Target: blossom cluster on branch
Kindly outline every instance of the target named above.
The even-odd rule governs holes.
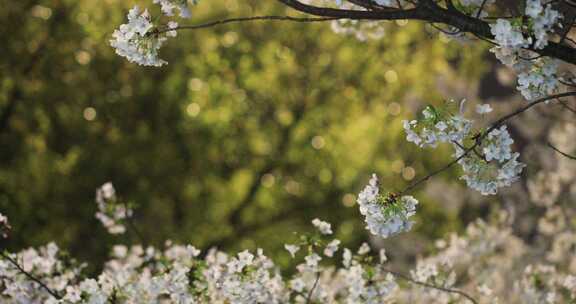
[[[373,174],[372,178],[370,179],[369,183],[359,195],[357,201],[360,209],[360,213],[365,216],[365,220],[367,224],[366,228],[373,234],[386,238],[398,233],[410,230],[414,223],[408,219],[416,213],[417,200],[411,196],[406,196],[398,197],[393,193],[386,195],[382,195],[379,188],[377,175]]]
[[[541,58],[535,53],[525,48],[542,49],[547,45],[554,28],[562,17],[560,13],[552,8],[551,4],[544,4],[539,0],[526,0],[525,15],[528,19],[518,18],[512,20],[504,19],[497,19],[496,23],[491,25],[491,31],[498,45],[490,49],[502,63],[514,69],[518,75],[518,89],[527,100],[534,100],[557,92],[560,84],[557,73],[558,61],[545,57]]]
[[[463,172],[462,177],[470,188],[478,191],[484,195],[491,195],[496,194],[499,188],[509,186],[518,179],[525,165],[518,161],[519,153],[513,152],[511,147],[514,142],[505,125],[483,131],[473,131],[473,120],[463,117],[465,100],[462,100],[459,113],[452,113],[449,108],[456,103],[450,101],[440,109],[429,105],[422,112],[422,116],[419,120],[403,121],[403,125],[407,135],[406,139],[422,148],[429,147],[435,148],[439,143],[448,143],[452,145],[454,152],[453,157],[461,165]],[[483,115],[490,112],[491,108],[487,105],[479,105],[475,108],[477,113]]]
[[[109,181],[96,190],[96,200],[98,211],[95,216],[111,234],[123,234],[126,230],[125,222],[128,217],[132,216],[132,210],[130,209],[128,204],[121,204],[116,196],[116,192],[113,186]]]
[[[129,12],[127,16],[128,23],[122,25],[112,34],[113,38],[110,42],[111,46],[115,49],[116,53],[132,62],[145,66],[161,66],[168,63],[164,60],[160,59],[158,51],[169,37],[176,37],[178,24],[177,22],[172,20],[162,24],[156,24],[153,20],[148,10],[141,11],[139,7],[135,6]],[[171,17],[174,15],[174,10],[178,10],[181,18],[190,18],[191,15],[187,0],[154,0],[154,3],[161,5],[161,10],[166,16]]]
[[[191,245],[181,245],[168,241],[160,248],[138,245],[115,245],[101,273],[95,276],[87,276],[85,270],[87,265],[74,260],[54,243],[37,248],[29,248],[17,253],[3,252],[0,262],[0,300],[4,303],[89,303],[94,304],[117,303],[396,303],[498,303],[501,296],[505,303],[567,303],[576,300],[576,277],[571,273],[574,266],[573,255],[556,256],[553,263],[529,263],[534,257],[522,240],[513,235],[508,214],[501,212],[498,219],[490,223],[479,220],[469,225],[464,234],[453,233],[436,242],[436,249],[431,254],[418,258],[415,267],[406,274],[391,270],[388,256],[385,249],[375,249],[366,243],[355,249],[342,247],[339,239],[333,237],[333,226],[329,223],[316,218],[312,222],[317,231],[299,236],[296,243],[284,245],[296,264],[294,270],[284,274],[275,262],[260,249],[230,254],[214,249],[203,252]],[[571,224],[564,233],[576,239],[576,227]],[[548,254],[555,252],[557,247],[552,246]],[[506,286],[514,289],[512,296]],[[508,279],[513,285],[505,284]]]

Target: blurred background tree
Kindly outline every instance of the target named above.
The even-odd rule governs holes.
[[[425,25],[402,21],[386,24],[382,38],[364,41],[333,33],[329,23],[304,24],[261,22],[237,24],[179,33],[180,38],[169,42],[162,56],[171,63],[162,69],[136,66],[115,55],[108,42],[114,27],[123,22],[127,10],[136,3],[152,8],[149,2],[68,0],[34,1],[6,1],[0,13],[2,45],[0,55],[0,211],[9,216],[15,231],[6,245],[11,251],[53,240],[83,260],[103,260],[117,239],[108,235],[95,218],[94,190],[107,181],[113,182],[121,198],[137,204],[136,223],[151,242],[158,245],[167,238],[180,242],[189,242],[203,249],[213,246],[228,249],[263,247],[273,256],[284,255],[281,240],[289,240],[292,232],[310,229],[309,221],[317,216],[336,224],[336,235],[348,245],[356,245],[369,238],[355,204],[355,196],[374,171],[379,174],[386,189],[396,190],[448,160],[448,148],[432,154],[423,153],[405,141],[400,120],[412,117],[427,103],[441,103],[444,96],[475,98],[481,77],[494,65],[483,58],[486,49],[478,44],[467,46],[452,42]],[[419,193],[421,201],[418,224],[409,241],[386,240],[399,249],[391,254],[407,259],[426,248],[426,240],[440,236],[487,212],[485,207],[467,206],[465,200],[452,209],[442,196]],[[293,13],[275,2],[225,0],[201,2],[195,9],[194,24],[230,16]],[[454,170],[449,183],[459,185]],[[462,193],[442,187],[442,194]]]

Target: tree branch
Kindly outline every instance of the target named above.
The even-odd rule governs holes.
[[[159,34],[164,33],[175,30],[185,30],[183,29],[193,30],[207,28],[222,25],[229,23],[251,22],[254,21],[286,21],[306,23],[313,22],[318,22],[335,20],[340,18],[335,17],[305,18],[301,17],[283,16],[268,15],[266,16],[240,17],[223,19],[201,24],[195,25],[182,25],[172,29],[168,28],[151,32],[153,34]]]
[[[294,0],[277,0],[280,2],[298,11],[312,15],[324,17],[342,18],[358,20],[396,20],[400,19],[425,21],[434,23],[443,23],[459,29],[464,32],[470,33],[482,39],[494,39],[488,22],[465,14],[457,10],[453,10],[442,8],[438,4],[431,0],[420,0],[414,8],[403,10],[370,10],[366,11],[339,9],[313,6]],[[540,55],[556,58],[572,64],[576,64],[576,49],[566,45],[553,41],[549,41],[548,45],[541,49],[526,48]]]
[[[429,283],[418,281],[411,278],[410,276],[394,271],[383,268],[384,271],[404,280],[412,283],[418,285],[425,287],[434,289],[449,293],[453,293],[458,294],[464,297],[474,304],[478,304],[477,299],[476,301],[473,297],[462,291],[457,289],[448,288],[431,284]]]
[[[13,265],[22,273],[31,280],[38,284],[43,289],[49,293],[50,295],[59,300],[63,299],[62,298],[57,292],[52,290],[37,278],[30,273],[25,270],[18,264],[16,260],[12,259],[9,255],[3,252],[0,252],[0,256],[3,258],[7,260]]]
[[[282,3],[298,11],[312,15],[318,16],[350,19],[359,20],[388,20],[413,19],[424,20],[421,10],[417,9],[399,10],[374,10],[370,11],[352,10],[330,8],[313,6],[294,0],[277,0]]]
[[[319,272],[318,271],[314,282],[314,283],[307,296],[306,302],[307,304],[310,303],[313,293],[317,286],[318,285],[321,273]]]
[[[475,143],[469,148],[464,150],[462,154],[442,167],[417,180],[398,193],[400,196],[409,192],[432,177],[448,169],[465,157],[477,147],[481,144],[482,140],[495,129],[500,127],[508,120],[518,115],[539,104],[549,101],[561,100],[559,98],[572,96],[576,96],[576,91],[574,92],[569,92],[547,96],[532,102],[500,118],[491,124],[489,128],[479,136],[476,139]]]
[[[546,144],[555,151],[563,156],[573,160],[576,160],[576,156],[573,156],[561,151],[554,146],[549,142]]]

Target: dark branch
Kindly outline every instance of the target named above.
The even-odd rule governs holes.
[[[243,17],[223,19],[201,24],[195,25],[183,25],[172,29],[166,28],[152,32],[154,34],[159,34],[167,32],[174,30],[180,30],[187,29],[191,30],[207,28],[226,24],[231,23],[247,22],[256,21],[286,21],[307,23],[310,22],[318,22],[335,20],[340,18],[331,17],[311,18],[306,18],[287,16],[277,16],[271,15],[269,16],[263,16]]]
[[[575,114],[576,114],[576,109],[574,109],[567,105],[566,102],[562,101],[563,100],[558,100],[561,106],[563,107],[569,111]]]
[[[576,160],[576,156],[573,156],[561,151],[554,146],[549,142],[546,144],[555,151],[563,156],[573,160]]]
[[[312,296],[319,282],[320,277],[321,273],[319,272],[318,272],[315,279],[314,283],[307,296],[306,302],[307,304],[310,303]]]
[[[411,19],[424,20],[420,10],[415,8],[406,10],[375,10],[369,11],[353,10],[319,7],[305,4],[295,0],[277,0],[294,9],[311,15],[327,17],[340,18],[359,20],[388,20]]]
[[[470,33],[482,39],[494,39],[488,22],[465,14],[457,10],[446,9],[440,6],[432,0],[420,0],[414,8],[403,10],[366,10],[368,11],[339,9],[323,7],[319,7],[305,4],[296,0],[277,0],[292,8],[301,12],[316,16],[360,20],[396,20],[400,19],[425,21],[435,23],[442,23],[457,28],[463,32]],[[540,55],[559,59],[576,65],[576,50],[569,46],[553,41],[549,41],[548,45],[541,49],[527,48]]]
[[[7,254],[3,252],[0,252],[0,256],[8,261],[13,265],[22,273],[31,280],[38,284],[43,289],[49,293],[50,295],[59,300],[63,299],[62,298],[57,292],[52,290],[41,281],[37,278],[22,268],[17,262],[17,261],[12,258]]]

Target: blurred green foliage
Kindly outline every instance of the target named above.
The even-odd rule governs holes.
[[[231,249],[263,247],[273,255],[281,255],[283,241],[291,239],[291,232],[310,230],[309,220],[318,217],[336,223],[336,234],[348,245],[357,244],[369,237],[353,201],[373,171],[382,176],[382,185],[389,190],[399,190],[416,176],[420,176],[448,159],[447,153],[425,153],[405,142],[400,120],[414,116],[422,102],[440,103],[443,97],[437,90],[439,76],[475,82],[482,71],[482,47],[464,47],[441,38],[421,24],[400,22],[388,24],[384,38],[363,43],[353,37],[333,34],[328,23],[298,24],[283,22],[259,22],[235,24],[181,33],[162,50],[162,57],[170,62],[166,68],[148,68],[136,66],[115,55],[108,43],[113,29],[124,22],[125,14],[135,1],[44,0],[5,1],[0,14],[2,45],[0,52],[0,211],[8,215],[15,230],[10,240],[2,244],[14,249],[40,244],[52,240],[82,259],[103,259],[112,245],[129,237],[110,237],[95,218],[94,190],[103,183],[112,180],[121,198],[138,204],[136,223],[154,245],[166,239],[192,243],[202,248],[215,245]],[[225,17],[293,13],[274,1],[203,1],[194,8],[193,24]],[[421,212],[415,234],[430,239],[460,225],[456,215],[442,208],[442,204],[419,196]],[[159,13],[149,0],[136,2]]]

